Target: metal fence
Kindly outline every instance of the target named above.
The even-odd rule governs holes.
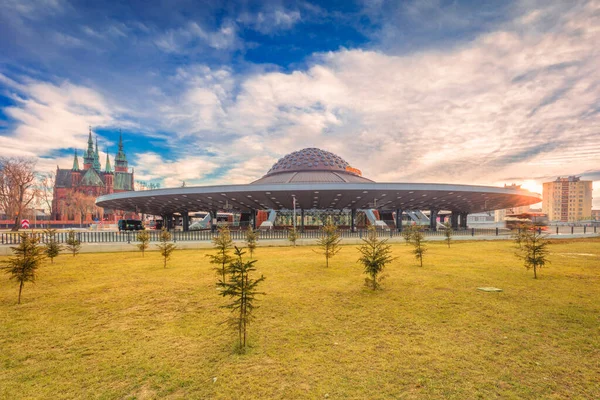
[[[75,231],[76,238],[83,243],[131,243],[137,241],[137,232],[95,231]],[[511,230],[500,228],[467,228],[453,230],[453,236],[511,236]],[[218,231],[214,233],[208,230],[198,231],[171,231],[173,241],[209,241],[218,235]],[[576,227],[562,226],[560,227],[552,227],[545,233],[554,234],[597,234],[597,227]],[[289,234],[287,230],[275,230],[259,230],[259,239],[287,239]],[[0,244],[9,245],[20,243],[20,233],[9,232],[0,234]],[[339,230],[341,237],[346,238],[361,238],[366,237],[368,230],[362,229],[353,232],[349,230]],[[307,230],[302,233],[298,233],[298,239],[319,239],[322,235],[322,230]],[[402,237],[402,233],[395,230],[378,230],[378,236],[386,238]],[[244,240],[246,232],[242,230],[232,230],[230,233],[233,240]],[[425,229],[424,234],[428,237],[441,237],[445,235],[444,230],[431,231]],[[65,243],[68,238],[68,231],[56,232],[56,240],[61,243]],[[161,231],[149,230],[150,242],[158,242]],[[38,237],[43,244],[49,240],[44,232],[26,233]]]

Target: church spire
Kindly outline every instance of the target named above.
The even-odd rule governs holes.
[[[98,145],[97,137],[96,135],[95,149],[93,157],[93,166],[96,171],[100,172],[101,168],[101,165],[99,160],[99,156]]]
[[[122,133],[120,129],[120,133],[118,151],[115,158],[115,171],[120,172],[127,172],[128,170],[128,164],[126,156],[123,148],[123,144]]]
[[[112,173],[112,170],[109,157],[108,151],[106,151],[106,159],[105,168],[105,172],[110,173]]]
[[[77,150],[75,150],[74,155],[73,166],[72,170],[75,171],[79,171],[79,167],[78,158]]]
[[[92,137],[91,126],[89,127],[88,146],[88,147],[86,151],[84,151],[84,169],[88,169],[92,167],[94,163],[94,152],[93,141]]]

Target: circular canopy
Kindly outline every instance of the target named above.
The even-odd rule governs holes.
[[[296,207],[304,209],[336,209],[423,210],[432,209],[471,213],[522,206],[541,202],[541,196],[522,189],[479,186],[442,184],[372,183],[290,183],[286,184],[259,184],[172,188],[133,192],[124,192],[102,196],[97,199],[96,204],[101,207],[140,212],[155,215],[164,215],[181,212],[218,210],[225,211],[277,210],[293,209],[293,198],[296,197]]]
[[[376,183],[362,176],[361,172],[333,153],[314,148],[308,148],[287,155],[278,161],[261,179],[246,185],[231,185],[161,189],[133,192],[122,192],[99,197],[95,202],[100,207],[159,215],[200,211],[238,211],[243,212],[272,209],[277,210],[293,209],[293,199],[296,198],[296,207],[303,209],[322,209],[441,210],[470,213],[509,208],[533,204],[541,201],[541,195],[514,187],[496,187],[443,184]]]

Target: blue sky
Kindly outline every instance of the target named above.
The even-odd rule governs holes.
[[[376,181],[471,183],[493,185],[524,183],[527,188],[541,190],[541,182],[573,174],[594,180],[594,207],[600,209],[600,49],[600,0],[577,1],[527,0],[507,1],[341,1],[319,2],[254,1],[165,1],[98,2],[58,0],[6,0],[0,3],[0,155],[39,156],[39,169],[71,166],[73,151],[84,149],[89,125],[98,137],[100,148],[114,157],[119,129],[123,131],[127,155],[138,179],[160,181],[163,186],[248,182],[261,177],[280,156],[305,147],[320,147],[338,154]]]

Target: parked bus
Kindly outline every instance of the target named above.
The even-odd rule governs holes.
[[[524,213],[516,214],[510,214],[506,216],[505,220],[505,224],[506,228],[511,229],[517,229],[523,226],[534,229],[548,230],[548,218],[547,214],[541,213],[529,212]]]
[[[133,231],[144,230],[144,225],[143,227],[142,221],[138,220],[126,219],[128,220],[119,220],[118,223],[118,227],[119,231]]]

